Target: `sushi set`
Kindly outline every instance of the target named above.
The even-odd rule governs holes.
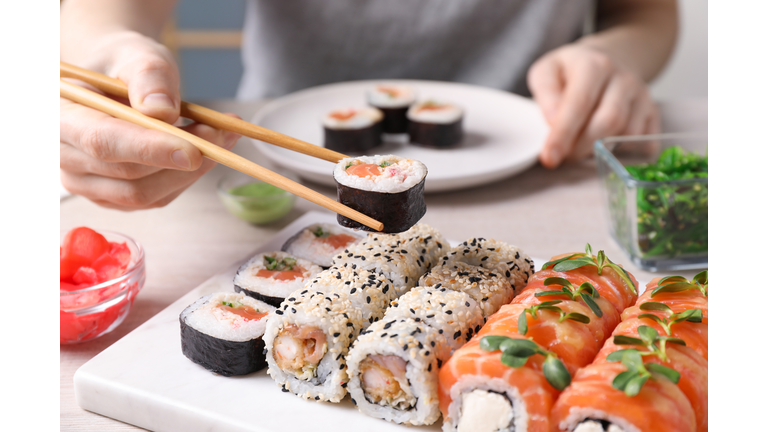
[[[420,160],[431,168],[425,186],[425,192],[452,190],[485,184],[519,173],[535,164],[548,129],[537,105],[531,100],[510,93],[466,84],[413,80],[388,80],[384,81],[358,81],[325,85],[303,90],[273,100],[260,109],[252,120],[254,124],[353,156],[361,154],[395,154],[409,159]],[[325,162],[253,139],[260,152],[271,161],[303,178],[322,184],[333,185]]]
[[[250,257],[200,286],[83,366],[75,375],[76,398],[82,408],[153,430],[372,430],[402,430],[406,424],[427,430],[466,431],[566,430],[575,432],[657,430],[707,431],[707,278],[704,271],[691,281],[679,277],[655,278],[645,291],[634,277],[599,252],[572,253],[554,257],[537,269],[524,251],[503,242],[474,237],[462,243],[449,242],[434,228],[421,223],[400,234],[361,233],[334,226],[332,215],[311,212],[292,223]]]

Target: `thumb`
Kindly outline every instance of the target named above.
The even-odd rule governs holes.
[[[130,104],[134,108],[146,115],[172,124],[179,118],[180,108],[179,75],[177,66],[170,53],[156,50],[142,50],[125,63],[124,67],[119,70],[118,78],[127,84]]]

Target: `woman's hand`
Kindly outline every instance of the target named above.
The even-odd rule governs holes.
[[[60,165],[62,172],[62,183],[66,189],[106,207],[128,210],[165,206],[216,164],[212,161],[204,160],[199,150],[187,141],[164,132],[149,130],[61,98],[60,119]],[[178,121],[180,104],[178,70],[173,58],[166,48],[149,38],[134,32],[113,33],[80,61],[80,65],[115,77],[126,83],[129,90],[129,100],[120,100],[146,115],[171,123]],[[239,138],[237,134],[218,130],[202,124],[194,123],[181,128],[227,149],[231,148]]]
[[[528,84],[534,98],[539,105],[550,128],[540,158],[541,163],[548,168],[555,168],[564,161],[579,159],[591,154],[595,140],[612,135],[633,135],[657,133],[661,130],[658,112],[642,79],[598,49],[576,43],[556,49],[544,55],[531,66],[528,75]]]

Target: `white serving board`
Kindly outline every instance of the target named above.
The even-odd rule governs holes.
[[[430,426],[408,427],[369,417],[359,412],[347,396],[340,404],[306,401],[290,393],[284,393],[266,373],[266,368],[259,372],[241,377],[225,377],[214,374],[187,359],[181,352],[179,317],[182,310],[204,295],[219,291],[233,291],[233,278],[238,267],[257,253],[280,249],[284,241],[306,226],[317,222],[335,223],[336,214],[311,211],[296,220],[252,253],[225,271],[212,277],[80,367],[73,376],[76,401],[84,409],[156,432],[205,432],[228,431],[269,432],[310,430],[314,432],[332,431],[337,432],[402,432],[406,430],[441,431],[441,420]],[[545,261],[535,258],[536,269]]]

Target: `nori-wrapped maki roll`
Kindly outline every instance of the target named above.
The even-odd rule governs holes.
[[[426,204],[424,198],[424,188],[427,169],[423,163],[415,160],[402,158],[394,155],[378,155],[355,158],[345,158],[338,162],[334,171],[334,178],[337,183],[337,196],[340,203],[382,222],[384,226],[382,233],[396,233],[406,231],[420,220],[426,212]],[[341,226],[372,231],[372,229],[342,215],[338,215],[337,220]]]
[[[257,254],[239,268],[234,279],[234,290],[245,294],[253,298],[271,305],[277,307],[294,291],[304,286],[307,281],[322,271],[321,267],[310,261],[302,259],[285,252],[278,251]]]
[[[258,371],[266,366],[264,351],[265,345],[262,338],[266,327],[267,315],[276,308],[240,293],[215,293],[203,297],[182,311],[180,318],[182,353],[192,361],[215,373],[225,376],[243,375]]]
[[[282,247],[282,250],[298,258],[310,261],[324,268],[330,267],[333,261],[333,257],[352,245],[362,240],[362,236],[357,232],[345,229],[335,224],[316,223],[306,227],[286,241]]]
[[[463,111],[459,106],[445,102],[430,100],[412,105],[407,114],[409,121],[409,135],[410,143],[414,145],[441,149],[451,147],[459,143],[463,138]]]
[[[415,101],[415,94],[411,87],[385,84],[381,84],[374,87],[368,91],[367,96],[368,103],[372,106],[381,110],[384,116],[382,127],[384,134],[404,134],[408,132],[408,123],[407,112],[409,108]]]
[[[375,108],[366,107],[357,109],[353,108],[335,110],[330,112],[321,119],[324,129],[324,146],[329,149],[348,154],[363,154],[382,143],[382,121],[384,117],[381,111]]]

